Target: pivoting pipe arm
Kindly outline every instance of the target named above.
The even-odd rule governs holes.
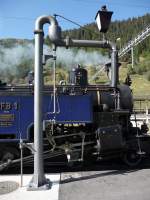
[[[118,80],[118,76],[117,59],[117,51],[116,44],[110,41],[105,40],[101,41],[87,40],[76,40],[69,37],[67,37],[64,39],[61,38],[61,30],[56,19],[53,17],[51,17],[53,22],[49,28],[49,37],[52,43],[54,43],[55,47],[67,47],[65,48],[74,47],[83,47],[100,48],[106,48],[111,50],[111,65],[112,69],[111,78],[111,86],[113,87],[117,87]]]
[[[100,48],[106,48],[111,50],[111,65],[112,69],[111,78],[111,86],[113,87],[117,87],[118,80],[118,76],[117,59],[117,51],[116,44],[110,41],[103,41],[85,40],[78,40],[72,39],[68,37],[65,39],[58,39],[54,41],[53,39],[55,46],[66,47],[66,48],[73,47],[83,47]],[[51,37],[50,38],[51,40]]]

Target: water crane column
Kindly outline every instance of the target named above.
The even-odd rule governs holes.
[[[52,38],[56,39],[57,35],[57,31],[61,30],[58,26],[57,22],[54,17],[48,16],[42,16],[38,18],[37,19],[35,25],[35,32],[34,30],[35,36],[35,53],[34,80],[34,131],[34,147],[35,151],[34,156],[34,173],[31,181],[29,184],[28,190],[38,190],[49,189],[50,187],[50,181],[46,179],[44,172],[43,155],[43,121],[42,117],[43,113],[42,111],[43,91],[43,69],[42,65],[43,51],[43,45],[44,35],[43,28],[44,24],[49,23],[53,28]]]

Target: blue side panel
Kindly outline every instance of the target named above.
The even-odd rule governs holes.
[[[92,106],[91,96],[87,95],[58,95],[56,99],[56,110],[57,112],[54,116],[53,111],[53,98],[49,99],[51,97],[47,97],[45,100],[47,106],[49,104],[49,108],[48,112],[47,119],[51,120],[55,119],[57,123],[90,123],[93,121]],[[50,103],[48,103],[49,101]]]
[[[20,101],[20,123],[22,138],[27,138],[27,136],[28,128],[32,126],[34,121],[34,100],[33,96],[21,96]]]
[[[7,139],[3,140],[4,135],[8,137],[7,141],[13,141],[20,140],[20,134],[22,139],[28,139],[28,129],[33,125],[34,119],[34,99],[33,95],[8,96],[6,95],[4,96],[0,96],[0,141],[5,141]],[[43,119],[47,120],[51,120],[55,119],[57,123],[92,123],[93,119],[92,110],[92,103],[90,95],[73,95],[75,96],[67,95],[61,95],[57,96],[56,101],[56,110],[57,112],[54,116],[53,111],[53,96],[45,95],[43,101]],[[14,138],[11,137],[14,136]]]
[[[27,139],[27,130],[29,126],[33,124],[33,96],[1,96],[0,99],[0,135],[7,135],[8,139],[10,137],[8,136],[14,135],[14,141],[20,139],[20,134],[22,139]],[[2,138],[0,139],[1,141],[2,139]]]
[[[14,133],[18,132],[19,119],[18,104],[18,99],[17,97],[3,96],[0,99],[0,134],[16,134]]]

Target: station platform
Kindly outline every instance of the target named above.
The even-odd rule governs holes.
[[[58,200],[59,196],[59,188],[60,174],[46,174],[46,178],[50,180],[52,183],[51,189],[47,190],[39,191],[27,191],[27,189],[28,185],[31,180],[33,175],[24,175],[23,178],[23,183],[21,188],[21,177],[18,175],[0,175],[0,200],[9,200],[7,199],[16,200],[54,200]]]

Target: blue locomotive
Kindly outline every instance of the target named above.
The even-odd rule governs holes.
[[[34,105],[34,97],[43,98],[43,103],[40,107],[40,117],[39,124],[43,123],[43,132],[44,148],[50,150],[55,157],[57,151],[61,151],[66,157],[69,163],[73,163],[77,161],[83,162],[89,160],[109,159],[119,157],[125,161],[125,163],[131,166],[135,166],[140,163],[143,153],[149,153],[149,148],[150,137],[147,135],[143,135],[141,130],[137,127],[133,127],[130,121],[130,117],[133,112],[133,99],[129,80],[124,84],[119,83],[119,77],[117,50],[116,45],[110,41],[105,40],[101,41],[85,40],[75,40],[69,37],[62,38],[61,30],[55,17],[49,16],[42,16],[37,19],[35,29],[35,69],[36,79],[34,85],[20,86],[13,86],[1,85],[0,90],[0,161],[1,165],[20,158],[19,145],[22,141],[26,143],[34,143],[34,115],[38,110],[33,113]],[[69,74],[69,80],[67,84],[63,83],[60,86],[55,84],[56,51],[57,47],[67,47],[65,48],[76,47],[105,48],[111,50],[111,64],[106,65],[107,72],[111,71],[110,82],[106,84],[102,84],[88,85],[88,75],[87,71],[79,66],[71,70]],[[50,57],[54,59],[54,84],[50,86],[41,87],[42,71],[43,45],[43,25],[50,22],[49,32],[49,36],[54,48],[54,55]],[[25,157],[29,154],[28,150],[24,155]],[[105,13],[106,15],[106,11],[99,11]]]
[[[85,161],[89,159],[103,159],[115,157],[123,158],[127,164],[133,166],[138,164],[141,160],[141,154],[138,153],[144,150],[143,143],[140,142],[146,137],[149,141],[149,136],[138,137],[141,136],[141,130],[136,127],[132,127],[130,120],[130,116],[132,112],[133,105],[132,94],[130,88],[127,84],[119,84],[117,94],[115,89],[108,84],[104,85],[89,85],[88,82],[87,72],[84,68],[76,67],[69,74],[69,83],[67,84],[55,86],[57,90],[56,97],[56,114],[53,113],[53,90],[52,86],[45,86],[43,93],[44,97],[43,104],[43,122],[45,122],[43,126],[43,139],[48,142],[47,148],[51,149],[53,153],[59,149],[66,155],[68,162]],[[5,162],[19,158],[20,154],[19,145],[20,139],[26,142],[33,142],[34,136],[34,123],[33,108],[34,98],[33,85],[29,85],[27,86],[1,86],[0,91],[0,154],[1,164]]]

